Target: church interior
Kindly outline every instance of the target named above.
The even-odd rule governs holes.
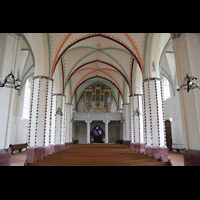
[[[111,161],[117,165],[155,165],[160,158],[159,166],[169,166],[170,152],[176,151],[183,156],[183,162],[185,166],[191,166],[200,165],[200,107],[199,103],[200,93],[198,82],[200,81],[200,33],[195,33],[0,33],[0,128],[0,165],[11,166],[11,156],[22,153],[26,158],[25,165],[37,164],[37,160],[46,159],[50,156],[55,156],[55,160],[65,155],[71,165],[77,165],[73,160],[78,160],[80,165],[89,165],[89,161],[84,163],[76,155],[88,157],[97,155],[98,159],[93,161],[92,165],[101,165],[103,161],[108,165],[112,165]],[[135,156],[146,161],[136,164]],[[115,152],[108,160],[107,156],[111,152]],[[61,163],[61,165],[67,165],[68,161]],[[20,151],[26,149],[25,153]],[[92,150],[95,155],[91,155]]]

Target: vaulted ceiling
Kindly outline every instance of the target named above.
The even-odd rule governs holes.
[[[131,92],[133,66],[134,62],[137,62],[143,74],[143,63],[145,48],[146,33],[129,33],[131,34],[123,33],[49,33],[47,34],[49,46],[49,68],[51,72],[51,78],[53,76],[59,61],[62,67],[63,85],[63,94],[67,86],[69,83],[71,99],[73,98],[76,91],[78,99],[81,97],[83,91],[87,86],[97,82],[111,87],[114,96],[117,97],[119,91],[123,98],[124,88],[127,83]]]

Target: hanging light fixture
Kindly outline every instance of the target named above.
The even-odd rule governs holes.
[[[190,76],[189,73],[187,73],[185,78],[183,80],[183,84],[179,87],[178,85],[177,90],[178,91],[182,90],[180,89],[184,90],[188,90],[186,91],[189,92],[189,90],[199,88],[200,90],[199,84],[194,82],[196,81],[194,80],[197,80],[197,78],[193,76]]]
[[[138,116],[142,115],[138,108],[137,107],[133,114],[133,116]]]
[[[59,107],[56,111],[55,116],[58,115],[62,116],[63,114],[61,108]]]
[[[116,121],[116,124],[113,126],[117,126],[116,127],[121,125]]]
[[[183,90],[187,90],[188,93],[191,89],[194,89],[199,88],[200,90],[199,84],[194,81],[198,79],[197,78],[193,76],[189,75],[188,69],[187,60],[185,52],[185,47],[183,34],[182,32],[182,37],[184,52],[185,59],[187,72],[186,75],[186,77],[184,77],[183,82],[184,83],[180,86],[177,86],[177,91]]]
[[[16,35],[15,33],[15,38],[12,51],[13,52],[12,61],[11,68],[11,72],[7,75],[3,81],[2,82],[0,78],[0,87],[4,87],[13,88],[17,90],[19,90],[21,82],[18,78],[15,78],[12,72],[12,68],[13,62],[14,53],[13,51],[16,39]]]
[[[0,87],[4,87],[13,88],[17,90],[19,90],[21,82],[18,78],[15,78],[11,71],[5,78],[3,81],[0,81]]]
[[[126,121],[123,117],[122,120],[121,119],[120,123],[126,123]]]

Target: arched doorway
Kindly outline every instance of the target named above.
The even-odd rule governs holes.
[[[96,126],[91,130],[90,135],[90,142],[93,143],[105,143],[105,134],[103,130],[100,126],[96,125],[98,126]]]

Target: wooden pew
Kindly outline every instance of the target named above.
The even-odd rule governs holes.
[[[52,154],[42,159],[36,159],[34,163],[27,163],[26,166],[171,166],[170,162],[164,162],[160,159],[156,159],[152,156],[149,156],[145,154],[142,154],[122,146],[123,145],[103,144],[80,144],[82,145],[77,145],[68,149],[61,150],[60,152]]]
[[[28,144],[27,143],[23,143],[21,144],[14,144],[16,145],[10,144],[9,147],[11,147],[12,155],[13,153],[13,151],[18,150],[19,150],[20,153],[22,149],[25,148],[27,149]]]

